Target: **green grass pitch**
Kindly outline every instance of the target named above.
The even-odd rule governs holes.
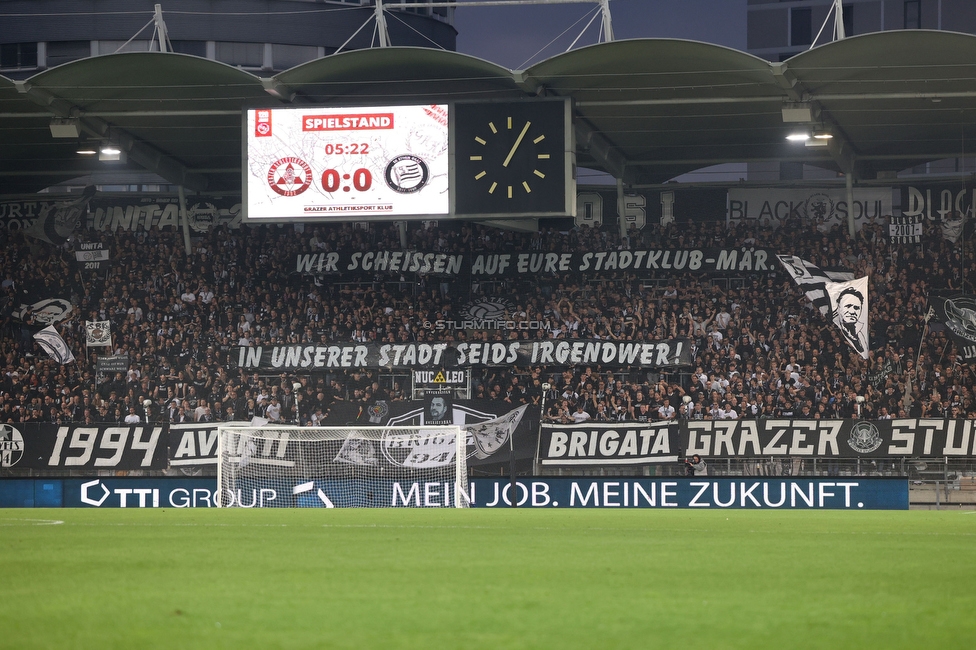
[[[0,510],[0,648],[777,648],[973,648],[976,643],[976,512],[829,512],[537,510],[56,510]]]

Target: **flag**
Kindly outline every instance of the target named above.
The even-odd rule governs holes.
[[[95,185],[86,187],[78,199],[47,204],[40,212],[33,225],[24,230],[24,234],[49,243],[60,246],[77,228],[86,212],[89,203],[96,193]]]
[[[64,340],[52,324],[48,326],[34,334],[34,338],[50,357],[52,359],[62,365],[73,362],[75,359]]]
[[[958,242],[963,233],[965,222],[964,216],[957,212],[953,212],[945,216],[941,223],[941,228],[944,239],[948,240],[954,244]]]
[[[868,276],[848,282],[829,282],[824,285],[829,298],[831,307],[831,318],[840,330],[848,344],[864,359],[868,359],[869,347],[868,318],[869,305],[868,300]]]
[[[830,302],[825,289],[825,284],[833,282],[840,282],[853,280],[853,274],[847,271],[833,270],[823,270],[815,265],[796,256],[788,255],[777,255],[778,259],[790,274],[793,279],[804,291],[808,298],[820,312],[823,316],[828,316],[830,311]]]
[[[12,315],[15,319],[26,322],[32,317],[36,324],[50,325],[64,320],[71,316],[74,307],[69,299],[60,297],[46,297],[31,303],[21,303],[18,308],[13,311]]]
[[[86,321],[85,325],[86,333],[86,345],[89,347],[112,347],[112,340],[110,328],[110,321],[105,321]]]
[[[933,312],[933,318],[944,323],[947,329],[956,345],[957,351],[963,360],[968,361],[976,360],[976,295],[961,294],[951,297],[942,297],[930,296],[930,305]]]

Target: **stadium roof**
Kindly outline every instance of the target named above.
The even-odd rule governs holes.
[[[105,170],[105,163],[76,155],[78,140],[51,137],[51,118],[77,118],[87,140],[115,140],[127,153],[126,169],[148,170],[191,190],[234,191],[240,188],[242,108],[255,106],[390,103],[512,98],[543,95],[572,97],[575,101],[578,165],[608,172],[632,185],[660,183],[689,171],[721,163],[771,161],[804,162],[867,179],[929,161],[965,155],[976,148],[976,36],[947,32],[914,30],[874,33],[834,42],[774,64],[739,51],[700,42],[666,39],[639,39],[603,43],[562,54],[518,72],[463,54],[423,48],[389,48],[353,51],[318,59],[266,79],[212,60],[171,53],[127,53],[82,59],[40,73],[24,81],[0,80],[0,194],[32,193],[54,184]],[[813,148],[788,142],[784,136],[797,129],[822,129],[834,135],[826,147]],[[812,123],[784,123],[784,106],[801,109],[794,115],[811,115]]]

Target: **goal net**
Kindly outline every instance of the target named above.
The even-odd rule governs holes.
[[[330,428],[312,427],[220,425],[218,429],[218,507],[469,507],[465,435],[457,426],[352,427]]]

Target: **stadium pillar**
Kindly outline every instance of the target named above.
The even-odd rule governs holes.
[[[626,237],[628,233],[624,209],[624,191],[622,178],[616,178],[618,224],[619,236],[622,238]]]
[[[514,437],[515,429],[510,421],[509,424],[510,458],[510,504],[512,508],[517,508],[518,500],[516,473],[516,461],[514,443]]]
[[[186,206],[185,191],[183,185],[178,185],[178,194],[180,210],[182,216],[181,220],[182,224],[185,250],[188,257],[191,253],[191,247],[188,220],[188,216]]]
[[[846,173],[846,196],[848,207],[848,224],[849,236],[852,240],[856,235],[855,222],[853,192],[853,172]]]

